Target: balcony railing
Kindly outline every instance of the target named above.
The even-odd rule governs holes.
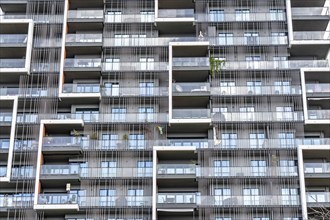
[[[109,63],[111,62],[107,62],[103,63],[103,71],[164,71],[168,70],[168,63],[166,62],[115,62]]]
[[[85,58],[79,58],[81,59],[75,58],[67,58],[66,60],[65,58],[65,63],[64,67],[69,68],[100,68],[101,66],[101,59],[99,58],[89,58],[91,59]]]
[[[323,206],[322,204],[326,203],[330,203],[330,192],[306,192],[307,202],[307,204],[317,204],[319,206]]]
[[[287,195],[287,196],[265,195],[257,195],[253,196],[201,196],[200,201],[200,206],[223,206],[227,207],[238,206],[247,206],[251,207],[262,206],[298,206],[300,203],[300,197],[298,196],[293,196]]]
[[[280,121],[304,121],[303,112],[225,112],[223,113],[212,113],[212,120],[216,122],[220,121],[221,122],[240,122],[244,121],[247,122],[252,121],[250,122],[263,121],[275,122]]]
[[[24,68],[25,66],[25,59],[0,59],[0,68]]]
[[[16,139],[14,143],[14,150],[17,151],[36,150],[38,147],[38,142],[35,140],[18,140]]]
[[[82,43],[86,44],[91,43],[101,43],[102,41],[102,34],[98,34],[96,33],[94,34],[67,34],[66,37],[66,43]]]
[[[55,63],[49,62],[51,63],[31,63],[31,68],[32,72],[55,72],[59,71],[60,67],[59,62]]]
[[[200,197],[196,195],[198,194],[196,193],[158,193],[157,198],[157,203],[160,204],[200,204]]]
[[[173,83],[172,88],[173,93],[176,94],[184,93],[188,93],[192,95],[198,93],[209,93],[210,91],[210,84],[208,83]]]
[[[304,170],[305,174],[330,174],[330,163],[304,163]]]
[[[327,7],[294,7],[290,10],[292,11],[292,16],[329,16],[329,8]]]
[[[306,93],[309,94],[316,94],[325,93],[329,94],[330,92],[330,83],[319,83],[317,84],[306,84]]]
[[[12,113],[10,112],[0,112],[0,123],[10,123],[12,120]]]
[[[102,197],[98,196],[96,197],[79,197],[79,206],[82,207],[151,207],[152,203],[152,197],[150,196],[136,196],[116,195],[118,196],[112,196]]]
[[[71,19],[83,19],[81,20],[90,19],[103,19],[104,15],[104,14],[103,10],[69,10],[68,14],[68,18]]]
[[[197,168],[197,176],[200,177],[221,177],[259,177],[282,177],[297,176],[298,174],[297,167],[201,167]]]
[[[0,44],[4,44],[2,45],[9,44],[26,44],[27,42],[27,35],[25,34],[0,34]]]
[[[27,88],[23,89],[19,88],[0,88],[0,95],[4,96],[9,95],[17,95],[23,97],[43,97],[47,96],[48,90],[44,90],[37,88]]]
[[[190,164],[159,164],[157,167],[157,174],[160,175],[195,175],[196,173],[196,165]]]
[[[258,21],[285,21],[286,19],[286,13],[284,12],[275,13],[267,12],[253,12],[249,13],[242,14],[238,13],[228,13],[208,14],[196,14],[196,18],[197,22],[228,22],[239,21],[243,22]]]
[[[39,195],[38,202],[38,204],[46,204],[50,205],[59,204],[78,204],[78,196],[75,194],[66,194],[64,193],[52,194],[48,193],[50,194],[45,194]]]
[[[192,57],[188,58],[182,57],[174,57],[172,66],[175,67],[209,67],[209,58],[205,57]]]
[[[63,87],[63,93],[99,93],[100,91],[100,85],[98,84],[64,84]]]
[[[105,23],[144,23],[149,23],[154,22],[155,17],[154,14],[121,14],[107,15],[106,13],[105,18]],[[146,12],[149,13],[151,12]]]
[[[330,110],[308,110],[308,119],[313,120],[330,120]]]
[[[9,149],[9,147],[10,139],[0,139],[0,150],[5,150]]]
[[[208,38],[211,44],[216,45],[220,45],[229,46],[233,45],[238,46],[242,45],[247,46],[252,45],[256,46],[261,45],[286,45],[288,41],[286,36],[272,37],[265,37],[261,36],[251,37],[244,37],[237,36],[233,37],[225,37],[221,38],[221,37]]]
[[[293,39],[296,40],[329,40],[330,38],[330,32],[328,31],[294,31],[293,34]]]
[[[158,12],[158,17],[161,18],[193,18],[194,16],[194,9],[159,9]]]
[[[301,93],[301,87],[299,86],[273,86],[269,85],[270,86],[219,86],[221,87],[213,86],[211,88],[211,95],[219,96],[220,94],[221,96],[228,95],[300,95]]]
[[[41,174],[49,176],[61,176],[65,179],[67,175],[77,175],[83,178],[135,178],[152,177],[152,168],[123,168],[117,167],[113,168],[103,167],[79,167],[79,165],[67,164],[69,165],[42,165]]]
[[[124,96],[131,97],[144,97],[163,96],[168,96],[168,87],[121,87],[117,88],[101,88],[101,91],[103,96],[120,97],[126,97]]]
[[[172,118],[175,119],[206,119],[210,118],[210,110],[208,109],[173,109],[172,112]]]
[[[0,198],[0,207],[21,208],[23,208],[32,207],[33,203],[34,196],[31,194],[32,195],[27,195],[16,194],[12,195],[1,195]]]

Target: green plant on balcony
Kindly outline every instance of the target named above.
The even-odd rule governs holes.
[[[76,131],[78,130],[73,129],[72,132],[73,136],[78,137],[81,135],[80,132]]]
[[[211,55],[209,59],[210,65],[210,73],[213,79],[214,77],[215,79],[215,74],[218,73],[220,73],[222,68],[224,67],[226,62],[225,60],[221,60],[217,59],[212,56]]]
[[[90,137],[91,140],[98,140],[98,133],[95,132],[91,134]]]
[[[123,142],[124,141],[128,141],[129,138],[127,134],[124,134],[122,137]]]

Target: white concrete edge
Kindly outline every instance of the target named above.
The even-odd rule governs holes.
[[[159,8],[158,0],[155,0],[155,21],[158,17],[158,6]]]
[[[196,151],[196,146],[179,146],[181,147],[175,146],[153,146],[153,152],[162,151]]]
[[[174,46],[208,46],[210,45],[209,41],[180,41],[182,42],[178,41],[174,41],[176,42],[170,42],[169,45]]]
[[[194,22],[195,20],[195,18],[194,17],[178,18],[161,18],[157,17],[157,19],[155,16],[155,22],[174,22],[172,23],[177,22]]]
[[[101,93],[65,93],[59,92],[59,98],[101,98]]]
[[[69,6],[69,0],[65,0],[64,11],[63,25],[62,32],[61,52],[60,61],[60,65],[59,84],[59,98],[62,94],[64,79],[64,75],[65,53],[66,34],[67,30],[67,21]]]
[[[37,205],[34,205],[33,209],[36,210],[75,210],[79,211],[79,205],[77,204],[44,204],[40,205],[41,204]]]
[[[173,75],[172,70],[173,72],[172,68],[173,69],[172,67],[173,63],[173,49],[171,43],[169,45],[169,67],[168,65],[169,73],[169,121],[171,121],[172,117],[173,104],[172,101],[172,87]]]
[[[330,124],[330,120],[325,119],[323,120],[310,120],[307,118],[305,118],[305,124]]]
[[[302,214],[303,220],[307,220],[308,218],[307,208],[306,195],[305,182],[304,169],[303,158],[303,154],[301,146],[298,146],[297,150],[298,160],[298,167],[300,191],[301,204],[302,210]]]
[[[30,23],[31,21],[34,22],[32,21],[34,20],[25,18],[21,19],[17,18],[18,19],[4,19],[4,18],[0,16],[0,23],[8,24],[15,23]]]
[[[33,39],[34,23],[32,19],[29,19],[28,32],[27,44],[26,48],[26,52],[25,67],[27,70],[27,74],[29,75],[30,73],[31,65],[32,51]]]
[[[170,123],[210,123],[212,122],[211,118],[203,119],[171,119],[170,117],[169,122]]]
[[[291,45],[329,45],[329,43],[330,39],[326,40],[328,39],[323,39],[321,40],[293,40],[291,41]]]

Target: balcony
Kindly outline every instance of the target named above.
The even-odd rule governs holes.
[[[0,197],[0,207],[7,208],[32,208],[34,196],[31,194],[21,194],[5,195],[1,194]]]
[[[306,92],[307,96],[313,97],[314,96],[330,96],[330,84],[328,83],[318,83],[316,84],[306,84]]]
[[[286,19],[286,13],[284,12],[278,12],[274,13],[268,12],[259,12],[261,13],[256,12],[250,13],[233,13],[203,14],[196,14],[196,22],[221,22],[219,23],[228,22],[256,22],[261,22],[266,21],[264,22],[275,21],[285,21]]]
[[[94,33],[96,34],[67,34],[66,37],[66,46],[102,46],[102,34]]]
[[[78,211],[79,210],[78,199],[79,199],[78,195],[74,194],[60,193],[46,193],[44,194],[40,194],[38,198],[37,205],[34,205],[34,209],[37,210],[74,210]]]
[[[33,150],[37,150],[38,146],[38,142],[35,140],[18,140],[16,139],[14,143],[14,150],[17,151],[22,151]]]
[[[134,196],[118,195],[116,196],[110,196],[104,197],[100,196],[92,197],[79,197],[79,206],[82,207],[96,207],[101,208],[99,207],[119,208],[130,208],[135,207],[144,208],[142,207],[150,208],[152,204],[152,197],[150,196]]]
[[[289,196],[266,195],[256,195],[254,196],[201,196],[199,206],[204,207],[231,207],[235,206],[242,207],[254,207],[275,206],[299,206],[300,202],[300,197],[298,196],[293,196],[287,195]]]
[[[0,152],[3,151],[8,152],[9,147],[10,139],[0,139]]]
[[[209,119],[210,117],[210,110],[208,109],[173,109],[172,112],[172,119]]]
[[[293,19],[298,18],[296,17],[311,18],[312,16],[316,16],[318,17],[320,16],[326,18],[324,19],[329,19],[329,8],[325,7],[294,7],[290,10],[292,11],[292,15]]]
[[[127,87],[111,88],[107,88],[103,87],[101,88],[102,96],[117,97],[164,97],[168,96],[168,88],[166,87]]]
[[[221,87],[213,86],[211,88],[211,95],[216,96],[233,96],[240,95],[244,96],[255,95],[300,95],[301,93],[301,87],[299,86],[274,86],[271,85],[267,86],[219,86]]]
[[[100,84],[64,84],[63,87],[63,93],[100,93]]]
[[[320,120],[329,121],[330,119],[330,110],[308,110],[308,119],[311,120]]]
[[[168,69],[168,63],[166,62],[116,62],[108,63],[110,62],[106,62],[104,63],[103,64],[103,70],[101,70],[105,72],[110,71],[167,71]]]
[[[305,177],[318,178],[330,178],[330,163],[325,163],[326,162],[322,163],[304,163],[304,169]]]
[[[205,57],[187,57],[189,58],[183,57],[173,57],[173,64],[172,62],[173,69],[181,69],[194,70],[196,69],[209,70],[209,58]]]
[[[104,18],[104,14],[103,10],[69,10],[68,15],[68,22],[103,22]]]
[[[64,65],[65,71],[83,71],[81,72],[90,71],[100,71],[101,69],[101,58],[67,58],[66,60],[65,58],[65,63]]]
[[[223,113],[212,113],[212,121],[217,122],[238,122],[242,123],[247,122],[300,122],[304,121],[303,112],[225,112]]]
[[[68,136],[57,136],[53,137],[44,137],[42,143],[43,149],[41,149],[45,152],[49,152],[50,153],[56,151],[57,153],[60,152],[66,152],[68,155],[71,151],[72,154],[79,154],[81,151],[84,144],[88,144],[88,143],[85,138],[78,136],[74,137]]]
[[[25,59],[0,59],[0,68],[25,68]]]
[[[141,14],[121,14],[121,11],[120,14],[106,14],[105,17],[105,23],[152,23],[155,21],[155,17],[153,13],[148,11],[144,15],[142,11]]]
[[[322,40],[326,41],[330,40],[330,32],[328,31],[294,31],[293,34],[293,39],[296,40]]]
[[[218,46],[258,46],[277,45],[287,45],[289,39],[285,36],[274,37],[270,36],[264,36],[266,37],[261,36],[251,37],[246,37],[234,36],[232,37],[226,37],[220,38],[222,37],[216,37],[208,38],[210,42],[210,44]]]
[[[7,166],[0,166],[0,177],[5,177],[7,174]]]
[[[157,208],[164,207],[177,207],[175,208],[181,207],[179,208],[188,207],[194,207],[198,204],[200,204],[200,198],[198,195],[198,193],[158,193],[157,198]]]
[[[327,60],[289,60],[285,61],[237,61],[239,62],[231,61],[227,61],[224,66],[222,70],[244,70],[251,69],[256,70],[261,69],[259,70],[270,69],[290,69],[299,70],[302,68],[312,68],[329,67],[329,64]]]
[[[27,43],[27,35],[25,34],[0,34],[0,47],[25,47]]]
[[[172,89],[173,95],[180,96],[190,96],[209,95],[210,93],[210,84],[208,83],[173,83],[172,85]]]
[[[53,62],[55,63],[49,62],[51,63],[31,63],[31,71],[34,72],[42,72],[51,73],[58,72],[60,68],[59,63],[60,62]]]
[[[236,178],[244,178],[248,177],[255,178],[259,178],[263,177],[267,178],[271,177],[278,178],[297,176],[298,176],[298,174],[297,167],[231,167],[227,166],[229,167],[198,167],[197,170],[197,176],[201,178],[231,178],[229,177]]]
[[[194,17],[194,9],[159,9],[158,12],[158,18],[189,18],[193,19]]]
[[[23,89],[19,88],[0,88],[0,96],[15,96],[17,95],[21,97],[45,97],[47,96],[50,89],[49,87],[47,90],[43,90],[38,88],[27,88]],[[52,89],[54,90],[55,93],[56,91],[56,89]]]
[[[307,204],[308,207],[330,207],[330,192],[306,192],[306,196]]]
[[[63,179],[74,178],[76,179],[80,177],[82,178],[89,179],[98,178],[96,179],[105,178],[143,178],[152,176],[152,168],[121,168],[117,167],[113,168],[103,167],[81,167],[77,164],[70,164],[66,165],[42,165],[41,175],[47,179],[53,178],[58,179]]]
[[[191,177],[195,178],[196,176],[196,165],[192,164],[159,164],[157,167],[157,176],[161,178],[161,177],[168,178],[169,176],[174,177],[179,177],[177,178],[186,177]]]
[[[0,112],[0,125],[9,125],[10,127],[12,120],[12,113],[10,112]]]

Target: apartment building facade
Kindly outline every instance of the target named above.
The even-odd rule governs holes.
[[[1,0],[0,5],[0,157],[0,219],[13,220],[166,220],[170,219],[229,220],[293,220],[326,219],[330,212],[330,80],[329,51],[330,45],[329,4],[326,0],[76,0]]]

